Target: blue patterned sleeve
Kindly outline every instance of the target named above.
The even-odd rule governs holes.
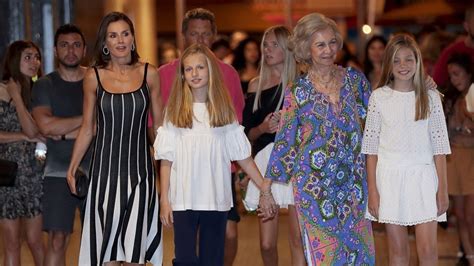
[[[356,98],[359,115],[362,120],[365,120],[367,115],[368,105],[370,96],[372,91],[370,83],[367,79],[364,74],[359,71],[352,69],[352,71],[351,76],[353,81],[355,81],[353,85],[357,87],[357,93]]]
[[[295,96],[296,86],[289,86],[285,91],[285,96],[283,106],[281,113],[281,117],[279,129],[276,135],[274,148],[273,148],[267,168],[265,177],[277,182],[282,182],[287,183],[293,175],[293,168],[297,152],[297,133],[299,124],[298,107]]]

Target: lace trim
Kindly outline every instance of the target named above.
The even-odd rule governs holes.
[[[438,222],[442,222],[443,220],[442,221],[438,221],[438,217],[427,218],[427,219],[417,221],[409,222],[403,222],[385,219],[376,219],[372,217],[365,217],[368,219],[379,223],[392,224],[404,226],[411,226],[429,222],[434,221]]]

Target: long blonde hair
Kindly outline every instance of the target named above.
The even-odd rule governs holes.
[[[283,101],[284,95],[283,90],[287,87],[289,83],[295,79],[297,73],[296,62],[292,51],[288,48],[289,40],[291,36],[291,31],[287,27],[280,25],[269,27],[264,33],[261,44],[261,51],[263,55],[264,49],[264,42],[269,33],[274,33],[279,47],[283,50],[284,54],[284,66],[283,71],[280,75],[281,86],[277,92],[281,92],[279,102],[277,106],[277,112]],[[269,79],[270,75],[270,70],[265,62],[264,56],[262,56],[261,59],[259,74],[259,78],[254,102],[253,105],[253,112],[259,109],[260,105],[260,100],[261,92],[266,88],[263,88],[265,81]]]
[[[227,89],[225,85],[216,59],[214,55],[206,46],[199,44],[193,44],[184,51],[179,64],[170,97],[166,109],[166,114],[165,119],[177,127],[182,128],[192,128],[193,124],[193,97],[191,89],[184,77],[184,68],[183,63],[186,58],[192,55],[201,54],[205,56],[209,73],[208,96],[206,104],[209,114],[211,127],[218,127],[233,123],[236,119],[234,108]]]
[[[382,73],[381,78],[377,87],[388,85],[393,82],[393,64],[396,53],[402,48],[407,48],[413,51],[416,61],[416,70],[412,81],[415,93],[416,102],[415,109],[415,121],[427,119],[429,112],[429,98],[427,89],[424,82],[424,69],[420,50],[415,40],[410,36],[406,34],[397,34],[389,40],[385,50],[382,68]]]

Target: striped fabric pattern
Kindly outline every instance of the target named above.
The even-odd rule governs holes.
[[[149,149],[146,126],[150,98],[146,79],[147,65],[146,63],[144,80],[140,88],[128,93],[109,93],[101,85],[97,69],[95,69],[98,81],[97,98],[97,130],[93,160],[91,166],[91,184],[88,192],[79,259],[79,265],[101,265],[105,262],[112,261],[119,261],[144,264],[147,260],[155,265],[161,265],[163,256],[161,224],[158,217],[159,205],[156,188],[154,168]]]

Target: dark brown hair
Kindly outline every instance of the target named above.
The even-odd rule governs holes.
[[[40,57],[41,62],[41,54],[40,50],[36,44],[30,41],[18,40],[9,45],[4,59],[2,74],[2,81],[7,82],[11,78],[15,81],[19,82],[21,86],[21,93],[23,101],[25,106],[29,107],[31,99],[31,92],[32,82],[31,78],[23,74],[20,69],[21,55],[24,50],[28,48],[32,48],[36,49]],[[40,67],[37,74],[39,78],[42,74],[41,69]]]
[[[94,56],[93,65],[99,67],[104,67],[108,64],[111,59],[110,54],[106,55],[102,52],[104,47],[107,34],[107,29],[110,23],[121,21],[126,22],[129,26],[132,36],[136,37],[133,24],[129,17],[123,13],[119,12],[111,12],[104,17],[101,22],[97,34],[96,41],[94,49]],[[135,38],[133,43],[135,47],[135,49],[131,51],[131,60],[128,65],[131,65],[137,63],[140,57],[137,51],[137,46]]]

